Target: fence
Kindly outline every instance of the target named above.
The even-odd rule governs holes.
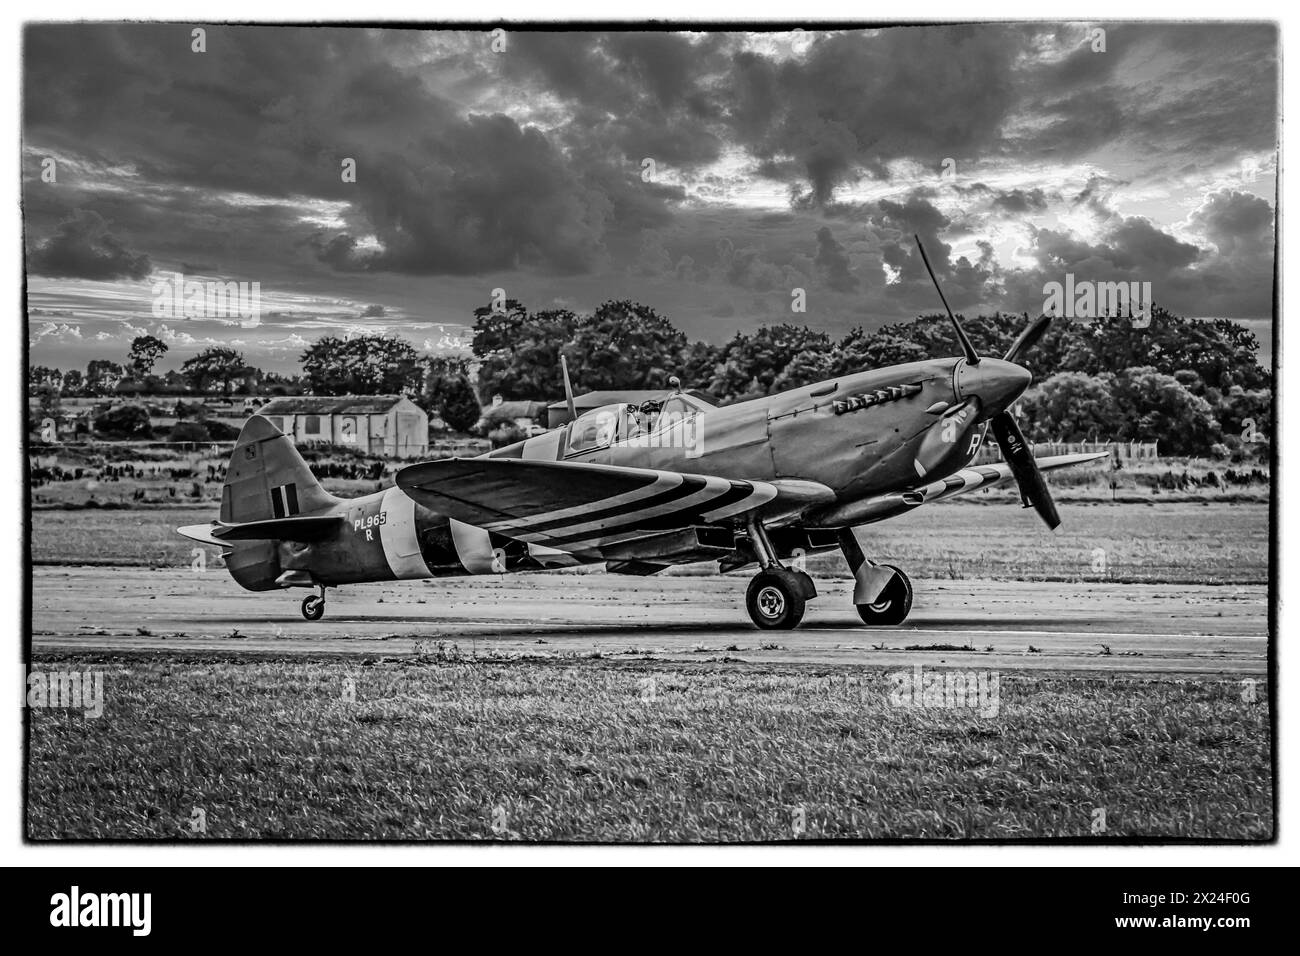
[[[1125,460],[1154,460],[1158,458],[1158,442],[1038,442],[1032,443],[1034,456],[1041,457],[1068,454],[1104,452]],[[981,464],[1002,461],[1001,451],[991,437],[982,445],[975,462]]]

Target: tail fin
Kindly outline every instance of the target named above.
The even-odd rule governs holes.
[[[322,511],[338,501],[324,490],[294,446],[293,442],[262,416],[254,415],[245,424],[239,436],[227,470],[226,484],[223,489],[220,516],[222,522],[233,523],[279,519]]]

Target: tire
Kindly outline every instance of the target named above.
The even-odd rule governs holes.
[[[794,629],[801,622],[806,606],[803,583],[795,577],[795,572],[782,569],[771,569],[760,573],[753,578],[747,590],[746,605],[751,619],[758,628],[766,630]]]
[[[318,596],[313,595],[305,598],[302,603],[301,609],[303,617],[310,621],[314,621],[318,620],[323,616],[325,609],[325,603],[324,599]]]
[[[863,623],[874,626],[891,626],[901,624],[907,617],[911,609],[913,597],[913,589],[909,577],[898,568],[890,565],[881,565],[896,573],[874,603],[855,605]]]

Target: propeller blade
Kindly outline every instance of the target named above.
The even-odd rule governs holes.
[[[929,261],[919,236],[914,233],[914,238],[916,242],[924,264],[952,323],[965,355],[967,362],[971,365],[978,365],[980,358],[971,341],[958,321],[948,304]]]
[[[1061,523],[1058,512],[1030,448],[1016,420],[1009,411],[1002,411],[991,419],[991,428],[1016,481],[1026,508],[1032,506],[1051,530],[1055,530]]]
[[[1029,351],[1049,328],[1052,320],[1051,316],[1044,314],[1026,327],[1012,344],[1004,357],[1004,361],[1017,362],[1021,355]]]

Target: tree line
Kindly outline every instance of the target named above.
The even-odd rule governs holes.
[[[670,373],[727,405],[851,373],[962,353],[947,315],[934,314],[868,331],[858,326],[839,339],[803,326],[776,323],[716,344],[690,340],[654,309],[628,300],[607,301],[589,316],[562,309],[530,312],[519,302],[509,301],[505,310],[477,309],[472,348],[478,361],[479,394],[521,399],[561,395],[560,356],[565,356],[581,390],[663,388]],[[1226,456],[1247,447],[1266,448],[1272,428],[1272,372],[1258,365],[1258,343],[1252,331],[1233,321],[1187,319],[1155,306],[1146,321],[1110,316],[1086,322],[1059,318],[1022,361],[1035,380],[1017,407],[1028,437],[1036,441],[1157,441],[1167,454]],[[1001,357],[1031,320],[1028,315],[1000,314],[961,318],[979,354]]]
[[[106,395],[165,388],[172,379],[194,392],[277,394],[407,394],[458,432],[471,430],[492,398],[553,401],[564,393],[559,358],[566,357],[579,391],[666,388],[671,375],[727,405],[846,374],[962,352],[946,315],[929,315],[869,331],[859,327],[838,338],[804,326],[775,323],[717,344],[691,339],[652,307],[628,300],[609,300],[587,315],[561,308],[531,311],[514,299],[501,308],[481,307],[475,311],[470,356],[428,355],[399,338],[384,335],[324,336],[301,353],[299,376],[280,376],[250,367],[236,349],[207,348],[164,377],[152,372],[168,346],[151,335],[135,338],[125,365],[94,359],[83,375],[38,367],[31,370],[33,388],[68,394]],[[1030,440],[1156,440],[1167,454],[1233,454],[1248,445],[1267,447],[1272,415],[1272,373],[1258,364],[1256,336],[1232,320],[1190,320],[1154,306],[1147,321],[1113,317],[1084,322],[1059,318],[1023,360],[1035,380],[1017,407]],[[998,313],[961,320],[980,354],[1000,357],[1026,326],[1030,316]]]

